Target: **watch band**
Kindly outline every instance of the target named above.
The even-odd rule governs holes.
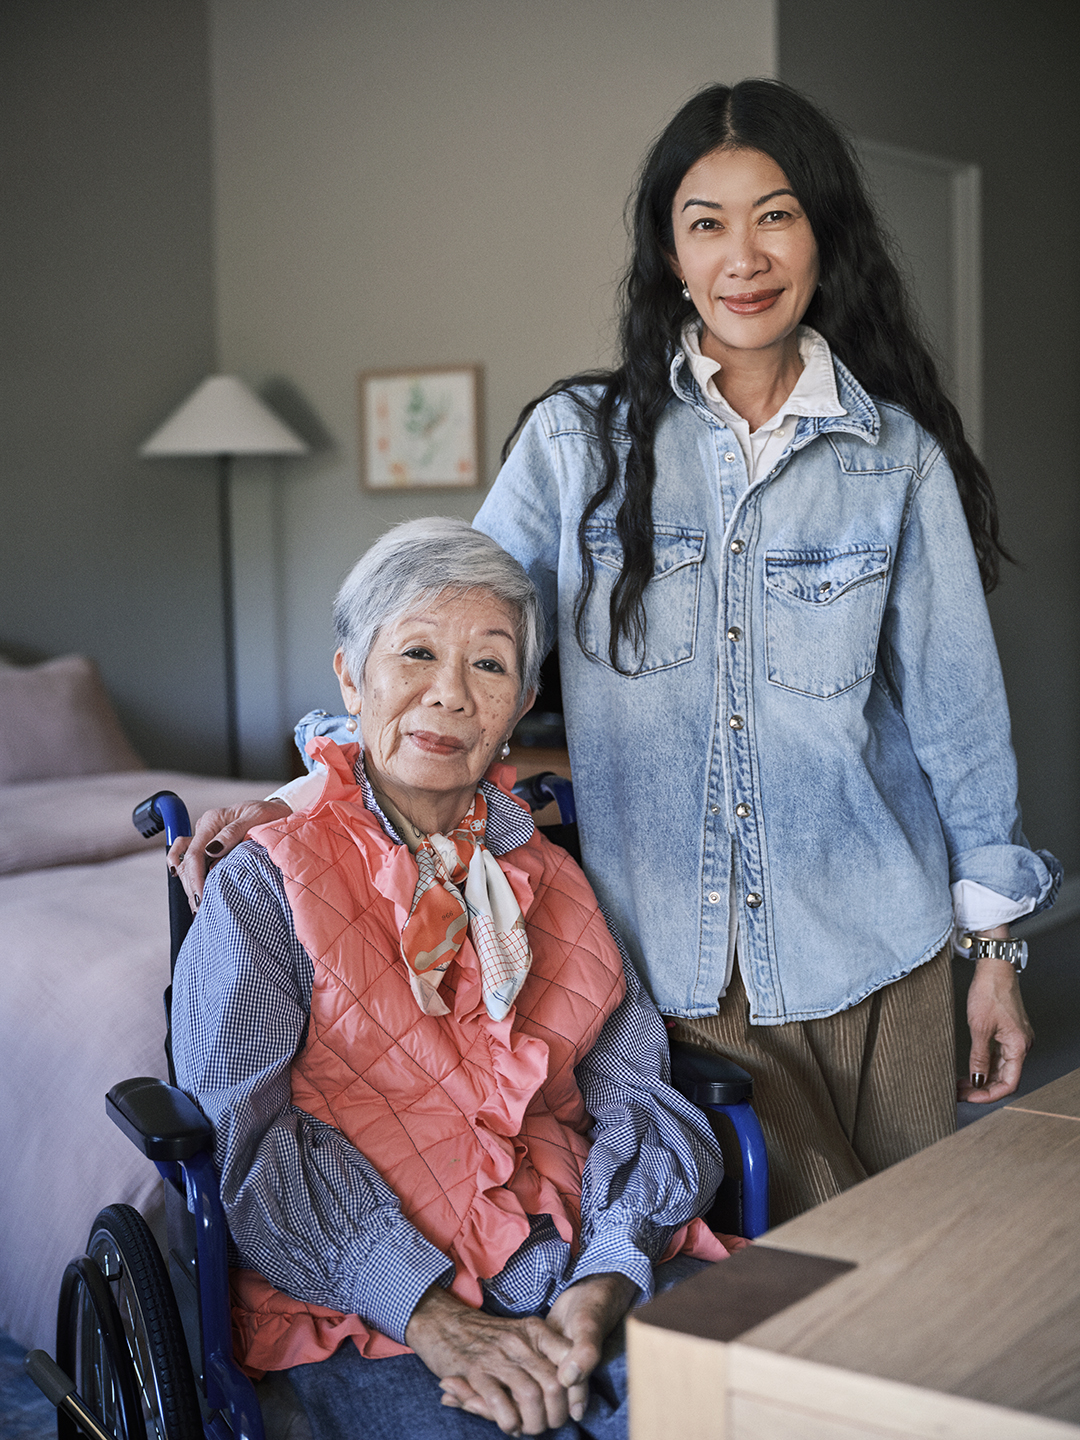
[[[985,958],[994,958],[1006,960],[1019,975],[1026,966],[1028,955],[1027,941],[1014,939],[1001,940],[977,936],[969,932],[964,932],[959,939],[960,947],[965,950],[973,961]]]

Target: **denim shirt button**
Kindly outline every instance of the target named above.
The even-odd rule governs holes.
[[[745,724],[744,719],[741,715],[731,715],[728,722],[730,728],[737,731],[742,730]]]
[[[739,642],[742,637],[742,630],[736,626],[732,626],[727,631],[727,638],[730,642],[735,643]]]
[[[744,542],[738,539],[735,539],[730,544],[730,551],[734,554],[738,555],[744,552],[745,546]]]
[[[758,892],[749,892],[746,897],[746,905],[751,908],[759,908],[763,902],[763,898]]]
[[[721,899],[721,895],[718,891],[713,891],[708,893],[707,899],[710,904],[718,904]]]
[[[735,463],[737,457],[734,451],[727,451],[724,456],[725,463],[731,464]]]
[[[710,806],[710,813],[714,815],[721,813],[721,806],[714,804]]]
[[[735,806],[735,813],[738,818],[748,818],[752,813],[752,809],[749,803],[741,802]]]

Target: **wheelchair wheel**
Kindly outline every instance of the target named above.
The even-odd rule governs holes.
[[[176,1304],[161,1255],[143,1217],[129,1205],[112,1205],[102,1210],[94,1222],[85,1258],[69,1265],[62,1289],[58,1319],[57,1362],[71,1375],[84,1402],[120,1440],[201,1440],[204,1434],[195,1385]],[[65,1436],[65,1421],[60,1416],[59,1440],[75,1439],[73,1425]]]

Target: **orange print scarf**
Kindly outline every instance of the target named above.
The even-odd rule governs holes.
[[[415,853],[419,874],[410,912],[401,934],[401,947],[414,997],[424,1014],[445,1015],[449,1009],[437,993],[441,980],[469,934],[479,961],[481,986],[486,1009],[493,1020],[502,1021],[511,1008],[528,973],[532,958],[523,916],[508,880],[484,844],[488,805],[478,790],[468,813],[449,835],[436,833],[423,837]]]

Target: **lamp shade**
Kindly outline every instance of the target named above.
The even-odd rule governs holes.
[[[215,375],[207,378],[138,450],[142,457],[168,457],[206,455],[296,455],[307,453],[309,447],[265,405],[263,401],[238,377],[227,375]]]

